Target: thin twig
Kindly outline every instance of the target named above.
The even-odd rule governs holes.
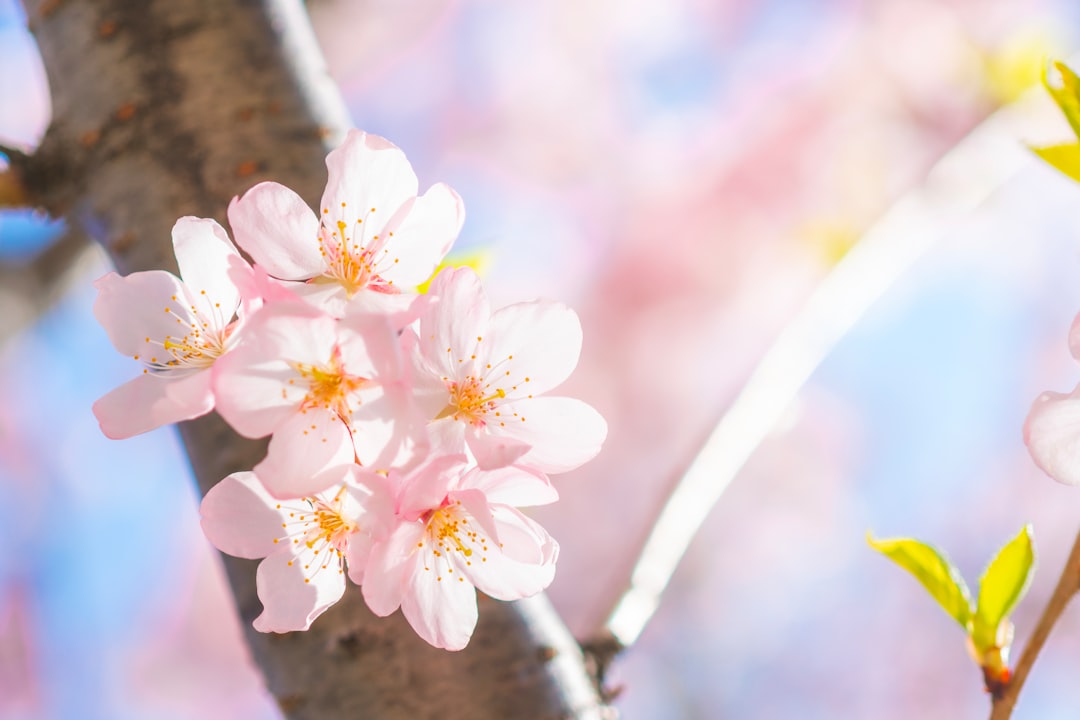
[[[1023,651],[1012,675],[1002,692],[993,698],[990,720],[1006,720],[1010,718],[1020,692],[1038,656],[1058,619],[1073,596],[1080,591],[1080,533],[1078,535],[1057,585]]]

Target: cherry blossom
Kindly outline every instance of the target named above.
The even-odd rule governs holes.
[[[256,573],[257,593],[265,609],[254,622],[254,627],[261,632],[284,632],[307,629],[320,614],[340,599],[346,589],[345,574],[356,583],[362,583],[373,541],[384,538],[393,526],[394,495],[384,478],[354,466],[338,468],[332,488],[300,499],[274,499],[253,472],[239,472],[225,478],[208,492],[201,505],[203,531],[214,546],[226,554],[249,559],[263,558]]]
[[[399,326],[415,317],[416,287],[429,278],[456,238],[465,217],[460,197],[445,184],[436,184],[418,198],[418,181],[403,152],[384,138],[352,130],[343,144],[327,156],[328,181],[317,216],[293,190],[274,182],[259,183],[229,205],[229,219],[238,244],[275,279],[296,282],[292,290],[336,317],[344,316],[347,305],[353,304],[369,312],[380,312],[400,318]]]
[[[390,479],[401,483],[397,505],[398,525],[384,540],[374,542],[361,592],[373,613],[386,617],[399,607],[412,627],[430,645],[457,651],[467,646],[478,617],[475,588],[498,600],[515,600],[538,593],[551,584],[559,546],[542,527],[515,508],[555,502],[558,495],[543,473],[512,465],[489,472],[467,466],[465,455],[435,457],[404,478],[392,470]]]
[[[1032,458],[1041,469],[1057,481],[1071,485],[1080,485],[1080,384],[1069,394],[1045,392],[1034,401],[1024,425],[1024,439]],[[1070,329],[1068,342],[1071,353],[1075,359],[1080,360],[1080,315],[1076,316]]]
[[[299,497],[323,490],[331,485],[339,466],[358,462],[374,470],[405,465],[426,448],[423,425],[414,411],[395,332],[384,317],[360,315],[338,320],[302,302],[269,303],[250,319],[246,339],[214,367],[214,385],[220,414],[240,435],[255,438],[272,434],[266,457],[254,470],[274,497]]]
[[[229,274],[246,266],[222,227],[212,220],[185,216],[177,221],[172,230],[173,246],[182,279],[160,270],[133,273],[122,277],[112,271],[95,282],[98,293],[93,312],[118,351],[139,361],[144,367],[141,375],[100,398],[92,407],[105,435],[115,439],[126,438],[167,424],[202,416],[214,408],[215,401],[211,386],[210,367],[236,343],[241,297]]]
[[[439,299],[419,320],[418,336],[407,330],[404,342],[411,355],[416,398],[429,420],[432,445],[448,455],[469,449],[481,468],[490,469],[516,462],[550,473],[569,471],[595,456],[606,436],[606,422],[593,408],[578,399],[540,396],[563,382],[577,365],[582,339],[580,323],[575,312],[558,302],[536,301],[510,305],[492,313],[477,275],[470,268],[446,269],[433,281],[430,293]]]

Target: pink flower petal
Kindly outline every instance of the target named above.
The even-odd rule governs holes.
[[[1024,425],[1024,438],[1031,456],[1037,465],[1053,479],[1069,485],[1080,485],[1080,385],[1070,395],[1049,392],[1043,393],[1034,402]]]
[[[1075,359],[1080,360],[1080,314],[1078,314],[1073,321],[1069,331],[1068,342],[1071,353]]]
[[[406,581],[412,574],[413,566],[417,564],[418,543],[422,541],[425,526],[418,522],[404,522],[399,525],[385,541],[377,543],[372,549],[368,561],[368,566],[362,586],[362,592],[366,603],[373,613],[381,617],[388,616],[400,607],[406,588]]]
[[[165,271],[138,272],[122,277],[114,272],[108,273],[95,282],[98,294],[93,307],[94,315],[105,330],[115,348],[123,354],[148,359],[155,352],[161,352],[163,357],[168,354],[159,344],[167,334],[176,334],[177,317],[166,310],[173,296],[185,296],[185,288],[178,278]]]
[[[421,416],[413,404],[408,386],[403,383],[391,383],[360,392],[361,402],[352,415],[353,439],[356,456],[362,465],[374,469],[409,469],[428,452],[428,440],[425,417]]]
[[[528,452],[531,447],[528,443],[511,437],[507,434],[499,435],[480,428],[468,427],[465,432],[466,443],[476,459],[477,464],[481,469],[488,470],[504,467],[512,464]]]
[[[547,477],[542,473],[525,467],[512,466],[489,471],[474,468],[461,478],[458,486],[463,489],[475,489],[483,492],[488,502],[494,504],[502,504],[518,507],[536,506],[554,503],[558,498],[558,493]]]
[[[532,596],[548,587],[553,579],[558,552],[558,545],[540,526],[511,508],[500,507],[495,516],[499,531],[499,537],[502,547],[500,552],[492,552],[487,557],[487,562],[473,563],[461,569],[479,590],[496,599],[510,601]]]
[[[283,280],[304,280],[323,273],[324,261],[319,251],[319,221],[313,212],[294,191],[278,183],[264,182],[256,185],[239,198],[234,198],[228,209],[228,216],[237,244],[272,275]]]
[[[490,307],[478,276],[469,268],[446,268],[432,282],[429,294],[436,298],[436,303],[430,312],[421,317],[419,327],[420,352],[437,375],[458,378],[473,372],[477,364],[472,355],[478,355],[478,346],[486,342],[492,342],[490,338],[482,340],[487,330]]]
[[[188,288],[194,301],[207,316],[221,318],[218,327],[223,327],[228,324],[240,302],[240,294],[229,273],[231,263],[242,260],[223,228],[213,220],[187,216],[178,219],[172,230],[173,246],[181,277]]]
[[[408,588],[402,599],[401,606],[404,616],[419,636],[433,646],[456,651],[464,648],[468,643],[477,622],[478,613],[474,586],[459,572],[450,573],[448,564],[437,561],[427,566],[417,563],[412,568],[412,573],[408,580]]]
[[[546,473],[559,473],[571,470],[593,458],[599,451],[607,433],[607,426],[602,416],[586,403],[573,398],[553,397],[540,397],[507,404],[499,408],[504,414],[512,417],[515,412],[518,416],[504,425],[489,423],[487,427],[492,434],[509,437],[529,444],[531,448],[518,462]]]
[[[302,497],[321,492],[340,480],[341,467],[354,463],[353,447],[347,428],[336,416],[324,410],[314,409],[304,413],[297,413],[276,429],[270,441],[266,458],[253,469],[272,496],[284,499]]]
[[[300,561],[287,552],[279,552],[269,556],[259,564],[256,577],[258,595],[264,606],[264,612],[252,623],[259,632],[275,632],[280,633],[308,629],[314,620],[342,597],[345,589],[345,577],[333,563],[327,568],[319,567],[317,572],[305,571]]]
[[[344,223],[347,233],[355,242],[359,237],[376,235],[402,205],[416,196],[418,189],[418,181],[404,153],[384,138],[350,129],[345,142],[327,156],[328,180],[320,205],[320,216],[327,227],[336,229],[339,222]]]
[[[405,289],[412,289],[424,282],[430,277],[449,250],[459,233],[464,220],[464,207],[460,195],[444,184],[433,185],[423,196],[417,198],[408,214],[396,228],[392,242],[388,244],[388,248],[396,261],[382,274],[393,281],[395,286]]]
[[[488,330],[491,340],[483,349],[485,357],[495,371],[491,381],[497,380],[510,399],[543,393],[561,384],[577,365],[582,343],[582,332],[579,319],[575,312],[561,303],[545,301],[535,301],[507,306],[495,312],[491,317]]]
[[[113,439],[124,439],[169,424],[202,416],[214,408],[214,397],[210,390],[210,371],[200,371],[184,377],[172,377],[161,375],[143,374],[120,386],[96,401],[91,408],[106,436]]]
[[[451,490],[457,489],[457,484],[466,467],[466,457],[460,454],[433,456],[405,478],[399,493],[397,509],[399,516],[410,521],[415,519],[428,510],[438,508]],[[398,479],[398,473],[393,473],[390,478]]]
[[[268,494],[256,476],[250,472],[240,472],[227,476],[207,493],[201,504],[201,525],[206,536],[217,549],[232,556],[253,559],[265,557],[282,549],[274,540],[285,535],[282,524],[285,513],[279,510],[280,503]]]
[[[247,437],[262,437],[273,432],[292,417],[306,397],[309,385],[289,362],[322,365],[332,354],[335,341],[335,320],[302,303],[267,304],[246,323],[244,341],[213,364],[213,380],[218,412],[239,433]]]

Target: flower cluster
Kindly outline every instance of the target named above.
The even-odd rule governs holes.
[[[160,270],[102,277],[94,311],[117,349],[143,363],[142,374],[98,400],[93,409],[106,436],[119,439],[216,410],[241,436],[270,438],[266,457],[250,471],[231,474],[211,489],[202,502],[202,526],[211,543],[232,556],[263,559],[257,570],[257,590],[264,607],[254,626],[265,632],[304,630],[346,591],[346,576],[357,584],[373,613],[386,616],[399,608],[419,635],[434,646],[455,650],[466,646],[477,619],[475,589],[505,601],[542,591],[552,580],[559,547],[543,528],[517,509],[558,499],[547,474],[571,470],[595,456],[606,434],[606,423],[593,408],[575,399],[546,395],[567,378],[577,363],[582,337],[577,314],[559,302],[522,302],[492,312],[478,276],[468,268],[442,270],[424,295],[416,290],[435,273],[461,228],[464,214],[460,196],[441,183],[418,196],[417,178],[401,150],[382,138],[354,131],[327,159],[329,179],[317,215],[292,190],[273,182],[260,183],[232,202],[227,213],[237,244],[254,262],[249,264],[214,220],[185,217],[176,222],[172,238],[181,278]]]

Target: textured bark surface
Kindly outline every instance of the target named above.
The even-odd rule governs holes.
[[[51,87],[54,121],[27,171],[26,181],[37,202],[101,243],[121,273],[156,268],[175,270],[169,229],[177,218],[188,214],[224,220],[228,201],[259,180],[272,179],[288,184],[314,205],[325,182],[324,153],[340,139],[348,121],[340,97],[325,72],[299,0],[25,0],[29,22],[41,48]],[[443,718],[596,718],[609,716],[583,667],[580,651],[543,597],[510,604],[481,599],[480,622],[470,647],[459,654],[435,650],[417,638],[398,613],[389,619],[373,618],[354,589],[305,633],[263,635],[249,625],[262,608],[254,591],[254,562],[224,558],[250,648],[282,710],[289,718]],[[202,492],[232,471],[250,469],[262,457],[266,444],[238,438],[215,414],[180,427],[182,436]]]

